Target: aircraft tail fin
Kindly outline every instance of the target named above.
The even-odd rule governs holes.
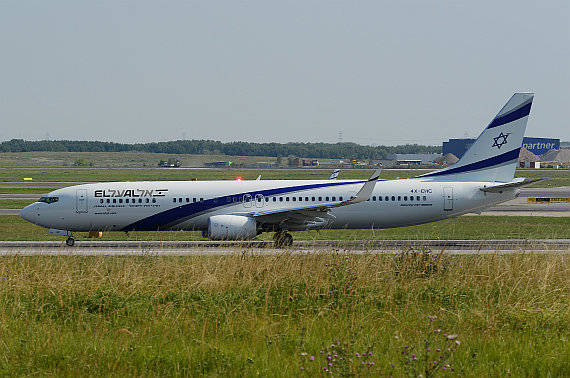
[[[431,177],[444,180],[465,181],[480,181],[509,182],[513,180],[524,135],[534,95],[533,93],[515,93],[511,98],[479,136],[457,163],[444,169],[426,174],[419,177]]]

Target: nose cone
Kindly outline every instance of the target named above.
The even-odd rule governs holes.
[[[20,217],[29,222],[34,223],[35,219],[34,216],[37,217],[37,211],[35,211],[35,207],[34,204],[32,204],[27,206],[20,210],[20,214],[19,212]]]

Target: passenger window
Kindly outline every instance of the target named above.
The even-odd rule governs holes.
[[[343,201],[343,197],[341,195],[339,198],[339,201]]]
[[[372,199],[374,201],[376,201],[376,196],[373,196]]]
[[[290,199],[289,197],[286,197],[286,198],[287,203]]]
[[[229,203],[231,202],[231,197],[226,197],[226,202]]]
[[[305,201],[308,202],[309,201],[309,197],[305,197]]]
[[[322,197],[320,195],[318,198],[319,201],[322,201]]]
[[[121,199],[119,199],[119,203],[123,203],[123,200]]]
[[[152,203],[156,203],[156,198],[153,198],[152,201]]]
[[[326,200],[327,201],[329,201],[329,197],[327,195]]]
[[[146,198],[145,201],[147,203],[151,202],[150,201],[149,198]]]
[[[138,201],[138,203],[142,203],[142,199],[139,198]]]
[[[269,202],[269,198],[267,197],[265,197],[265,202]]]
[[[186,198],[186,203],[189,203],[190,202],[190,198]]]
[[[292,197],[292,200],[295,201],[296,201],[296,197]]]
[[[277,201],[277,197],[273,197],[273,202],[276,202]]]
[[[173,198],[173,202],[176,203],[176,198]]]
[[[334,195],[332,198],[332,201],[336,201],[336,197]]]
[[[420,201],[420,196],[416,196],[416,200],[419,201]]]
[[[100,203],[103,203],[105,201],[102,199],[100,199]]]
[[[398,201],[401,201],[401,196],[398,196]]]
[[[414,200],[414,196],[410,196],[410,201],[413,201]]]
[[[380,195],[378,198],[378,201],[382,201],[382,197]]]
[[[197,201],[197,199],[195,198],[193,198],[193,203],[196,203]]]
[[[404,201],[407,201],[407,196],[404,196]]]
[[[315,197],[311,197],[313,202],[315,202]]]
[[[427,197],[425,196],[423,196],[423,201],[426,201],[427,199]]]
[[[282,202],[283,202],[283,197],[279,197],[279,201]]]
[[[200,200],[201,204],[202,203],[204,202],[204,198],[201,197]]]
[[[391,199],[393,201],[395,201],[395,196],[392,196]]]

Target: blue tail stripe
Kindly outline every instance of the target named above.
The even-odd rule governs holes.
[[[527,104],[512,112],[500,117],[494,119],[491,123],[487,128],[488,129],[496,127],[512,122],[529,115],[532,104],[532,101]]]
[[[186,219],[229,205],[234,205],[240,203],[243,196],[249,193],[252,197],[252,209],[255,209],[255,195],[260,194],[267,197],[290,193],[305,190],[362,183],[367,181],[333,182],[276,188],[249,192],[229,194],[223,196],[205,200],[201,202],[192,203],[173,208],[137,221],[122,228],[121,231],[133,231],[131,230],[146,231],[156,230],[161,227],[165,227],[170,224],[185,218]],[[227,202],[227,197],[238,197],[240,202]]]
[[[489,168],[514,160],[518,159],[520,151],[520,147],[511,151],[483,160],[473,163],[458,167],[426,174],[420,177],[428,177],[441,176],[453,174],[464,173],[477,170]]]

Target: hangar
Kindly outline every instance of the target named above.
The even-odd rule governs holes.
[[[522,147],[536,155],[542,155],[553,149],[560,149],[560,139],[548,138],[524,137]],[[460,159],[471,145],[472,145],[475,140],[474,138],[463,138],[461,139],[450,139],[446,142],[443,142],[443,146],[442,151],[444,155],[451,153]]]

